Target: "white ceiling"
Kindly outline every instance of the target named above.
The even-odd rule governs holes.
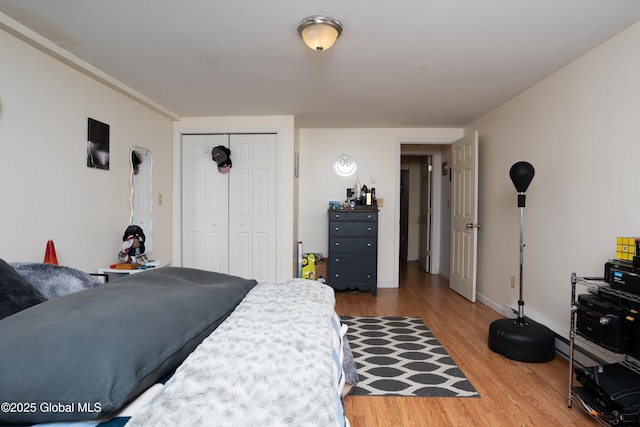
[[[76,0],[0,0],[0,11],[18,21],[179,116],[294,115],[296,127],[461,127],[484,115],[634,23],[640,20],[640,0],[290,0],[120,0],[98,1]],[[327,14],[343,22],[344,32],[332,49],[318,53],[306,47],[295,30],[301,18],[316,14]]]

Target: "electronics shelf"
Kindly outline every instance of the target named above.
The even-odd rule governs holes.
[[[581,408],[594,417],[600,424],[609,426],[617,424],[615,419],[600,414],[598,410],[590,405],[581,398],[576,391],[574,367],[579,364],[575,359],[575,350],[578,349],[590,358],[600,363],[614,363],[618,362],[636,373],[640,373],[640,362],[627,354],[615,353],[577,334],[577,315],[578,309],[576,287],[584,287],[587,292],[594,293],[604,293],[635,302],[640,304],[640,295],[634,294],[611,288],[611,286],[601,278],[578,277],[576,273],[572,273],[571,280],[571,315],[569,341],[569,386],[568,407],[572,409],[572,403],[577,402]]]

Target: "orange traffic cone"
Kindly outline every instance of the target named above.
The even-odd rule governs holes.
[[[52,240],[48,240],[46,247],[45,255],[44,259],[44,263],[55,264],[53,265],[58,265],[58,262],[54,244]]]

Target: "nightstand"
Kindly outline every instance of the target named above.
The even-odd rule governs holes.
[[[129,270],[112,268],[100,268],[97,270],[99,275],[105,275],[102,277],[109,278],[105,282],[127,275],[138,273],[152,269],[166,267],[170,264],[168,260],[156,260],[158,261],[149,262],[146,267],[142,267],[134,269]]]

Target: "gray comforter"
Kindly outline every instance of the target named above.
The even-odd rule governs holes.
[[[295,279],[285,283],[259,283],[246,297],[226,321],[207,338],[184,362],[152,403],[133,416],[126,427],[167,426],[290,426],[301,427],[310,426],[337,427],[346,423],[338,389],[339,370],[333,345],[335,334],[333,289],[316,281]]]

